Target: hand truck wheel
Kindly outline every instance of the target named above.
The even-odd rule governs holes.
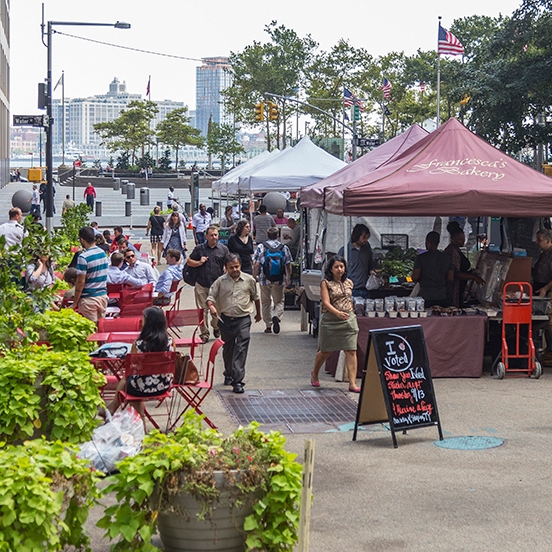
[[[540,362],[536,361],[535,362],[534,370],[532,374],[532,375],[535,379],[539,379],[541,376],[543,372],[542,366],[541,366]]]
[[[505,375],[505,365],[503,362],[499,362],[497,365],[496,372],[498,379],[503,379]]]

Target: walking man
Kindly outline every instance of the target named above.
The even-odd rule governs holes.
[[[211,214],[207,210],[205,204],[199,204],[199,211],[193,215],[192,222],[193,232],[195,244],[197,245],[205,242],[205,232],[211,224],[212,220]]]
[[[284,311],[284,280],[286,286],[290,286],[291,270],[291,255],[288,247],[277,240],[278,228],[269,228],[267,232],[267,243],[258,245],[253,258],[254,263],[253,276],[257,278],[260,285],[261,293],[262,316],[266,326],[265,333],[280,333],[280,324]]]
[[[276,227],[276,223],[271,215],[267,213],[267,208],[265,205],[261,205],[259,209],[260,214],[254,217],[253,222],[256,244],[264,244],[268,238],[267,229]]]
[[[69,193],[68,195],[67,193],[66,198],[63,202],[62,207],[62,215],[64,215],[67,211],[75,206],[75,202],[71,199]]]
[[[92,211],[94,208],[94,201],[96,197],[96,193],[95,189],[89,181],[84,191],[84,200],[85,198],[87,204],[90,208]]]
[[[187,261],[188,265],[193,268],[198,268],[196,282],[194,290],[197,309],[201,307],[204,311],[204,322],[201,328],[201,337],[204,344],[209,340],[208,317],[209,309],[207,305],[207,298],[209,294],[209,290],[213,283],[224,273],[225,260],[229,252],[228,248],[224,245],[218,243],[218,227],[214,226],[209,226],[205,232],[206,242],[196,246],[190,255]],[[211,317],[211,324],[215,339],[220,336],[217,317]]]
[[[95,244],[94,230],[90,227],[84,227],[79,230],[79,240],[84,250],[79,254],[77,264],[77,278],[75,289],[74,302],[72,308],[77,309],[81,315],[96,323],[100,317],[104,319],[108,300],[107,291],[107,282],[108,262],[105,252]]]
[[[212,317],[219,318],[219,326],[224,345],[223,349],[224,371],[224,385],[232,385],[234,393],[244,393],[244,385],[245,367],[250,339],[251,315],[255,309],[255,322],[259,322],[261,318],[261,308],[255,279],[248,274],[241,272],[241,261],[239,255],[230,252],[225,261],[226,273],[218,278],[211,287],[207,299],[207,304]]]
[[[30,212],[31,215],[38,215],[40,218],[40,194],[36,185],[36,184],[32,186],[32,196],[30,200],[28,201],[31,203]]]

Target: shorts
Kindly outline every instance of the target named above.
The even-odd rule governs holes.
[[[150,235],[150,243],[160,243],[162,238],[162,235]]]
[[[80,298],[78,305],[78,312],[86,318],[94,322],[97,322],[99,318],[105,318],[105,316],[108,300],[108,295],[103,295],[101,296],[97,296]]]

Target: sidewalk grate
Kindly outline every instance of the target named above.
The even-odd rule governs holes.
[[[357,403],[343,391],[334,389],[304,390],[250,390],[241,395],[237,395],[229,391],[219,391],[218,393],[230,417],[236,425],[245,425],[252,421],[256,421],[263,425],[263,430],[276,429],[289,433],[320,433],[339,430],[344,423],[354,422],[357,410]]]

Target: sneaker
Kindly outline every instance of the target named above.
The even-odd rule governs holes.
[[[270,334],[271,332],[272,334],[272,329],[271,327],[267,327],[264,331],[264,333]]]
[[[244,387],[242,383],[235,383],[233,386],[233,393],[242,394],[244,393]]]
[[[274,316],[272,319],[273,326],[273,330],[275,334],[279,334],[280,332],[280,322],[278,317]]]
[[[216,339],[220,337],[221,333],[220,330],[216,329],[217,330],[213,330],[213,334]]]
[[[224,380],[224,384],[225,386],[229,386],[233,385],[233,378],[230,376],[225,376]]]
[[[208,342],[210,338],[208,335],[203,335],[205,336],[201,336],[202,343],[204,343],[204,344]]]

